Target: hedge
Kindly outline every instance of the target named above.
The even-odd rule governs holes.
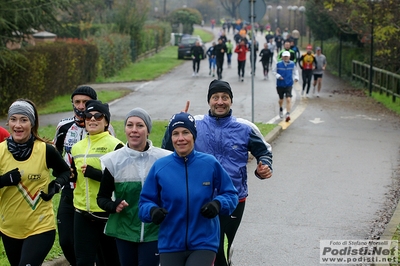
[[[17,50],[12,52],[17,54],[13,59],[13,62],[1,69],[0,82],[0,115],[5,115],[10,104],[17,98],[27,98],[33,101],[37,104],[42,104],[53,99],[56,96],[71,93],[78,85],[95,81],[97,74],[98,48],[94,45],[79,41],[75,42],[59,42],[38,44],[34,46],[29,47],[25,50]],[[5,57],[10,56],[9,53],[1,53],[0,57]]]

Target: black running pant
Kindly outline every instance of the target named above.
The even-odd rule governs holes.
[[[303,83],[302,90],[304,91],[307,84],[307,89],[306,93],[308,94],[309,92],[312,78],[313,70],[309,69],[303,69],[302,71],[302,75]]]
[[[193,72],[197,73],[199,72],[200,64],[200,59],[195,59],[197,58],[193,59],[192,58],[193,64]]]
[[[231,215],[219,215],[221,231],[220,244],[216,259],[214,266],[226,266],[230,265],[225,257],[224,246],[224,239],[226,235],[228,242],[228,247],[227,254],[229,254],[233,242],[237,231],[240,225],[244,211],[245,207],[245,202],[239,202],[239,203],[234,211]]]
[[[268,57],[267,61],[261,61],[263,68],[263,73],[265,77],[268,73],[269,71],[269,59]]]
[[[74,249],[74,219],[75,209],[73,205],[73,190],[65,187],[62,191],[59,205],[57,215],[59,242],[65,257],[72,266],[76,266],[76,261]]]
[[[246,60],[242,61],[238,61],[238,75],[243,78],[244,76],[245,68]]]
[[[272,67],[273,60],[273,57],[274,53],[272,52],[270,55],[269,59],[269,63]]]
[[[115,239],[104,234],[104,230],[106,221],[100,221],[90,218],[87,213],[81,212],[75,212],[74,219],[74,226],[75,250],[77,265],[80,266],[93,266],[96,261],[96,266],[116,266],[120,265]],[[97,254],[97,260],[95,259]]]
[[[158,266],[159,262],[158,241],[146,242],[140,242],[142,243],[128,241],[116,238],[116,240],[121,266]]]
[[[30,236],[24,239],[17,239],[9,237],[1,233],[2,239],[6,254],[11,266],[24,266],[28,265],[33,266],[38,266],[42,264],[52,247],[55,240],[56,230],[52,230],[39,234]]]
[[[167,253],[160,253],[160,261],[162,266],[210,266],[214,265],[215,256],[215,252],[208,250],[196,250],[192,251],[177,252]]]
[[[218,79],[221,79],[222,77],[223,67],[223,63],[224,61],[222,57],[222,59],[218,59],[218,57],[216,61],[217,69],[217,73]]]

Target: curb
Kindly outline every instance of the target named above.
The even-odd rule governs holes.
[[[394,234],[395,233],[400,222],[400,203],[396,208],[390,220],[380,238],[382,240],[391,240]]]
[[[267,143],[268,142],[270,144],[276,139],[283,130],[282,126],[280,125],[277,126],[264,137]]]
[[[380,237],[379,239],[382,240],[392,240],[392,238],[395,233],[400,222],[400,204],[398,204],[391,218],[384,231]],[[380,266],[387,265],[389,264],[375,263],[374,263],[370,265],[373,266]]]

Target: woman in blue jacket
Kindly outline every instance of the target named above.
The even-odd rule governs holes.
[[[151,168],[141,193],[139,204],[139,217],[142,221],[160,224],[158,248],[159,247],[161,266],[209,266],[213,265],[220,241],[219,213],[229,215],[236,208],[238,201],[237,191],[234,187],[230,177],[217,160],[211,155],[195,151],[194,144],[197,134],[195,120],[190,114],[182,112],[173,116],[169,122],[168,129],[175,151],[170,155],[157,160]]]

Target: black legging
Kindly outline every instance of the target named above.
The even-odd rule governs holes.
[[[67,187],[65,187],[62,191],[59,205],[57,215],[58,229],[59,239],[59,243],[66,258],[70,264],[70,265],[74,266],[76,265],[76,261],[74,249],[74,219],[75,209],[73,205],[73,190]]]
[[[246,60],[242,61],[238,61],[238,75],[243,78],[244,77],[245,69]]]
[[[104,234],[104,230],[106,222],[93,219],[86,212],[76,212],[74,216],[74,226],[75,250],[77,265],[80,266],[94,265],[95,261],[97,266],[117,266],[120,264],[115,239]],[[97,216],[100,213],[96,213]],[[97,256],[97,262],[96,259],[96,254]]]
[[[53,245],[55,238],[56,230],[53,230],[39,234],[30,236],[24,239],[17,239],[9,237],[1,233],[2,239],[6,254],[11,266],[26,266],[24,265],[38,266],[42,264]]]
[[[200,64],[200,59],[192,59],[193,63],[193,72],[197,73],[199,72]]]
[[[133,242],[120,239],[116,238],[116,244],[118,249],[120,261],[122,266],[158,266],[160,259],[158,249],[158,241],[144,242]]]
[[[268,57],[266,61],[261,61],[263,68],[263,73],[265,77],[268,73],[269,71],[269,59]]]
[[[274,53],[272,52],[270,55],[269,59],[269,63],[272,67]]]
[[[307,89],[306,93],[308,94],[309,92],[312,78],[313,70],[309,69],[303,69],[302,72],[303,85],[302,88],[303,92],[305,90],[305,86],[307,85]]]
[[[218,59],[218,57],[216,61],[217,69],[217,73],[218,79],[221,79],[222,77],[223,67],[223,63],[224,61],[222,57],[222,59]]]
[[[215,257],[215,252],[208,250],[194,250],[192,251],[175,252],[161,253],[160,256],[160,261],[162,266],[183,266],[187,265],[194,266],[212,266],[216,264],[213,264]]]
[[[220,244],[216,259],[214,266],[228,266],[227,258],[225,258],[224,245],[224,239],[226,235],[228,241],[228,245],[227,254],[229,254],[236,233],[240,225],[244,211],[245,207],[245,201],[239,203],[234,211],[231,215],[219,215],[221,233]]]

